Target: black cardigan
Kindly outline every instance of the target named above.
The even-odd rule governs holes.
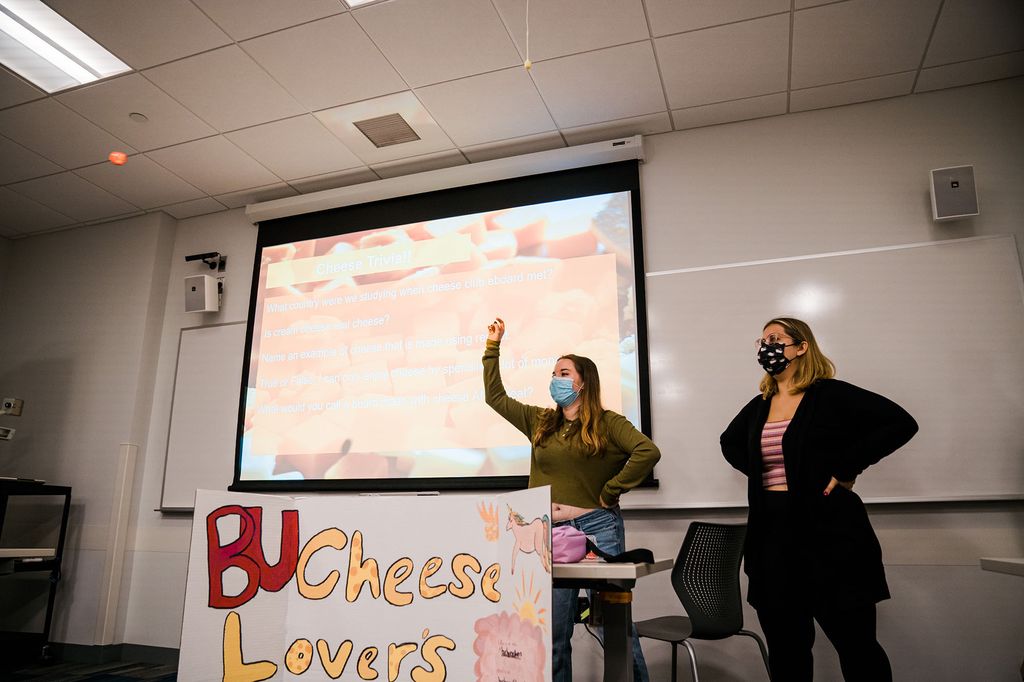
[[[782,444],[787,483],[799,526],[792,529],[808,563],[810,580],[808,596],[813,600],[825,599],[841,606],[876,602],[889,597],[881,556],[881,549],[859,496],[837,484],[829,496],[822,494],[832,476],[841,481],[851,481],[865,469],[908,442],[918,429],[916,421],[900,406],[884,397],[839,380],[827,379],[808,387],[784,435]],[[719,439],[724,457],[734,468],[747,476],[749,509],[747,547],[758,547],[764,531],[762,526],[763,498],[761,436],[771,403],[758,395],[745,405]],[[748,600],[755,607],[776,597],[784,602],[795,595],[775,595],[770,586],[763,585],[757,552],[746,552],[745,569],[749,577]]]

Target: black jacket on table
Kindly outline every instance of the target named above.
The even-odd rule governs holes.
[[[749,577],[748,600],[755,607],[778,600],[784,602],[798,597],[812,601],[825,600],[837,606],[873,603],[889,597],[879,545],[859,495],[837,484],[828,497],[822,494],[833,476],[839,481],[851,481],[865,469],[904,445],[918,431],[917,423],[903,408],[885,397],[836,379],[825,379],[808,387],[783,437],[782,446],[787,484],[797,526],[791,529],[801,550],[800,555],[807,564],[807,593],[803,595],[779,595],[773,586],[763,584],[757,551],[749,551],[763,541],[763,464],[760,439],[772,403],[759,395],[752,399],[731,422],[720,438],[723,455],[733,467],[748,477],[749,511],[745,571]]]

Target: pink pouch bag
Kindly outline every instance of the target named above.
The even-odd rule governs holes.
[[[587,536],[580,530],[570,525],[563,525],[552,528],[552,562],[561,564],[580,562],[587,554]]]

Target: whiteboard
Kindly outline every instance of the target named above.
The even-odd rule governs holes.
[[[653,437],[664,455],[655,472],[660,488],[635,490],[622,499],[626,508],[675,508],[746,505],[745,480],[722,460],[718,436],[744,403],[756,394],[761,372],[754,359],[754,341],[769,318],[786,314],[809,321],[825,353],[837,364],[838,377],[896,400],[916,418],[922,429],[907,446],[866,471],[857,482],[856,491],[869,501],[919,501],[1023,498],[1024,492],[1024,287],[1013,236],[1000,236],[861,250],[743,264],[648,273],[646,280],[651,378]],[[245,323],[183,329],[181,333],[161,505],[162,509],[192,509],[195,488],[226,489],[232,482]]]
[[[245,322],[182,329],[180,334],[160,510],[192,510],[196,488],[226,490],[233,480],[235,443],[246,326]]]
[[[634,509],[746,505],[745,479],[728,465],[720,454],[719,435],[743,405],[754,396],[762,373],[755,360],[754,342],[768,318],[791,315],[809,322],[823,350],[837,365],[837,377],[893,399],[916,417],[921,430],[908,445],[861,474],[855,491],[871,502],[1024,498],[1024,298],[1020,265],[1012,235],[890,247],[716,267],[649,273],[646,280],[651,368],[653,436],[664,455],[655,472],[662,486],[657,491],[633,490],[623,504]]]

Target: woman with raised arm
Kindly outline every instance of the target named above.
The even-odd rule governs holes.
[[[558,359],[551,374],[550,393],[557,406],[547,408],[520,403],[506,394],[499,370],[499,346],[506,327],[502,319],[497,317],[488,327],[488,335],[483,359],[486,403],[528,438],[532,444],[529,487],[551,485],[552,517],[555,526],[570,524],[595,539],[595,544],[605,552],[616,554],[625,550],[623,521],[618,504],[620,496],[643,481],[660,458],[660,452],[653,442],[622,415],[602,408],[600,382],[597,367],[589,358],[569,354]],[[553,595],[552,634],[553,656],[553,682],[570,682],[572,678],[571,641],[575,620],[578,589],[554,589]],[[649,680],[638,638],[633,632],[634,678],[637,682]]]
[[[749,578],[748,601],[755,608],[767,641],[771,678],[788,682],[813,679],[812,649],[815,619],[837,651],[846,681],[884,682],[893,679],[889,661],[876,636],[876,603],[889,597],[880,548],[860,497],[851,491],[858,474],[907,443],[919,427],[904,409],[887,398],[834,378],[835,366],[821,351],[808,324],[795,318],[774,318],[767,323],[756,340],[758,361],[765,373],[760,383],[760,393],[746,404],[721,436],[721,449],[728,463],[748,477],[749,514],[744,563]]]

